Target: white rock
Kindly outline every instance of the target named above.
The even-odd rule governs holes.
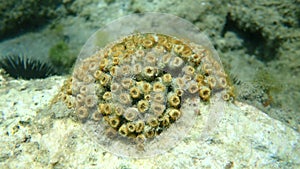
[[[226,103],[218,109],[214,109],[207,105],[200,105],[200,114],[197,119],[197,123],[192,129],[186,138],[182,141],[173,149],[167,153],[152,158],[138,159],[125,158],[119,157],[106,151],[82,130],[82,125],[67,117],[53,118],[53,112],[49,111],[49,104],[51,100],[58,91],[65,78],[59,77],[53,77],[43,80],[21,81],[9,81],[7,85],[0,88],[0,110],[1,114],[0,125],[0,168],[122,168],[220,168],[296,168],[300,167],[300,148],[299,144],[300,138],[300,133],[286,126],[281,122],[271,118],[259,110],[249,105],[238,102],[234,104],[230,103]],[[58,111],[65,111],[65,107],[60,109],[54,109]],[[216,110],[214,113],[208,110]]]

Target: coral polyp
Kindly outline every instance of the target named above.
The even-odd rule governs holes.
[[[188,129],[192,127],[198,103],[203,102],[209,102],[214,90],[225,95],[224,100],[229,100],[231,96],[227,91],[229,87],[225,77],[219,75],[226,75],[223,71],[219,62],[215,60],[212,48],[173,36],[157,33],[131,33],[114,40],[84,59],[77,63],[70,81],[63,88],[62,93],[66,94],[67,89],[73,89],[69,97],[74,98],[73,109],[78,120],[83,123],[85,129],[93,138],[110,151],[121,155],[137,157],[144,157],[161,153],[171,148],[174,143],[183,138]]]

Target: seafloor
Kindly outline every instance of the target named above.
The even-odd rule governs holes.
[[[42,2],[32,0],[16,1],[0,2],[0,59],[13,54],[23,54],[34,59],[39,59],[54,66],[62,75],[45,79],[24,81],[11,79],[1,72],[0,83],[0,111],[1,115],[0,124],[0,168],[300,168],[300,152],[300,114],[299,110],[300,90],[300,1],[295,0],[271,1],[264,0],[256,1],[199,1],[189,0],[185,1],[175,0],[166,1],[152,0],[133,0],[129,1],[113,0],[54,0]],[[203,108],[195,126],[187,137],[178,146],[167,153],[154,158],[142,159],[121,158],[104,150],[81,130],[81,125],[72,120],[61,110],[54,112],[48,112],[49,103],[59,89],[66,77],[70,72],[72,65],[85,41],[97,30],[106,24],[122,16],[133,13],[148,12],[161,12],[174,14],[190,21],[207,34],[218,52],[226,71],[230,76],[236,92],[236,103],[227,105],[219,123],[206,126],[207,121],[210,117],[208,112]]]

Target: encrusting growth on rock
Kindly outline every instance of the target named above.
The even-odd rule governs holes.
[[[137,33],[125,36],[107,45],[89,57],[84,59],[75,67],[73,75],[63,86],[58,98],[68,105],[68,108],[73,109],[78,120],[85,124],[98,127],[91,132],[94,133],[101,131],[107,134],[107,138],[120,138],[120,142],[125,146],[136,145],[137,151],[147,151],[147,144],[159,137],[166,132],[185,115],[190,103],[195,99],[204,102],[209,102],[215,91],[222,93],[222,97],[225,101],[232,100],[233,96],[232,92],[232,88],[227,81],[227,76],[221,68],[220,63],[214,59],[213,53],[210,48],[185,40],[171,36],[155,33]],[[109,143],[113,147],[113,143]]]
[[[215,67],[221,67],[214,61],[210,51],[202,46],[186,42],[169,36],[158,34],[138,34],[125,37],[121,40],[99,51],[94,55],[83,61],[80,67],[76,69],[72,78],[72,83],[67,84],[67,88],[71,88],[72,84],[76,84],[81,85],[79,92],[74,91],[69,97],[76,97],[75,110],[78,118],[83,121],[89,119],[98,121],[100,113],[103,117],[114,118],[106,124],[117,130],[125,138],[129,133],[131,138],[141,137],[141,134],[145,134],[149,131],[144,130],[137,132],[133,126],[138,121],[142,121],[149,126],[154,135],[159,135],[160,132],[168,128],[169,123],[173,123],[180,118],[182,113],[180,109],[183,94],[190,95],[197,95],[204,101],[208,101],[211,96],[212,92],[215,88],[228,89],[226,77],[218,76],[220,73],[213,71]],[[145,68],[139,73],[133,71],[134,68],[127,65],[128,61],[136,65],[140,65]],[[126,112],[120,115],[115,109],[116,104]],[[115,70],[119,76],[114,76],[109,72],[114,66]],[[223,96],[224,100],[229,100],[231,94],[225,93]],[[90,93],[89,89],[95,84],[95,92]],[[161,65],[148,64],[154,62],[165,63]],[[206,61],[200,62],[193,58],[201,58]],[[169,62],[162,56],[169,56]],[[152,97],[145,99],[149,92]],[[153,116],[147,121],[149,115]],[[104,108],[95,109],[100,106]],[[177,91],[183,92],[180,95]],[[86,81],[86,77],[91,78]],[[96,111],[97,116],[93,115]],[[65,94],[66,91],[61,91]]]

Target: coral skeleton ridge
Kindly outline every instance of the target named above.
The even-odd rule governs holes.
[[[152,33],[136,33],[121,38],[109,44],[92,55],[78,63],[71,78],[67,80],[59,95],[59,99],[65,103],[69,109],[74,109],[74,114],[79,121],[83,123],[85,130],[95,138],[102,145],[111,151],[121,155],[130,156],[148,156],[166,151],[182,138],[187,129],[191,127],[197,108],[197,102],[209,102],[214,92],[219,92],[226,101],[233,98],[232,89],[227,80],[227,76],[224,72],[220,63],[214,58],[212,49],[181,39],[167,35]]]

